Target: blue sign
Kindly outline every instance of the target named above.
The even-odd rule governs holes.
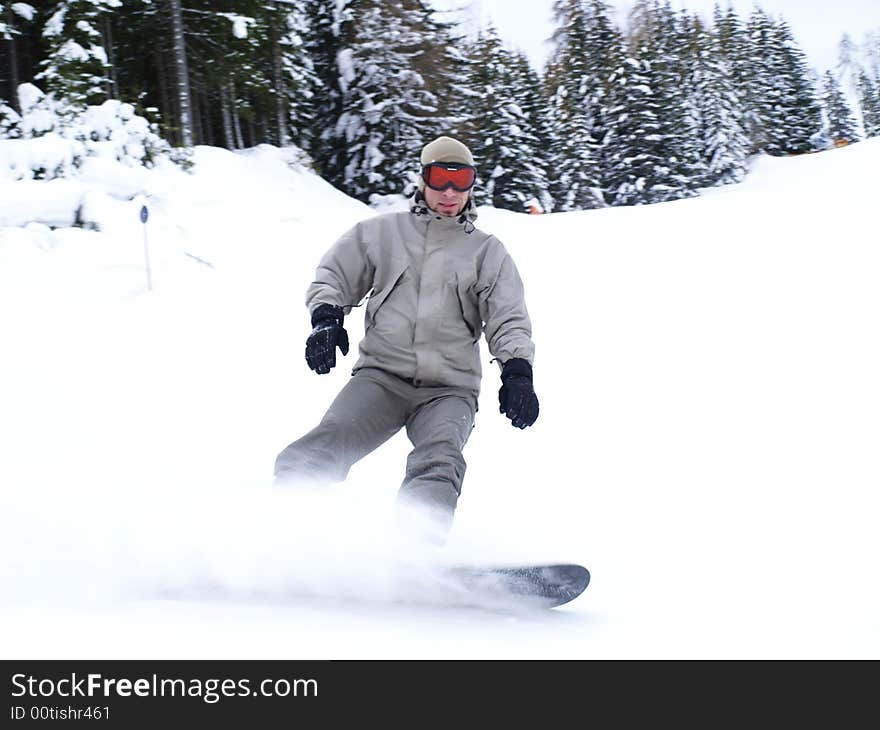
[[[140,210],[140,219],[142,223],[146,224],[149,216],[149,212],[147,206],[143,205]]]

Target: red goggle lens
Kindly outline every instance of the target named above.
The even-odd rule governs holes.
[[[422,176],[427,186],[435,190],[441,191],[449,187],[461,192],[465,192],[471,189],[475,183],[476,175],[475,167],[463,165],[445,165],[433,163],[423,167]]]

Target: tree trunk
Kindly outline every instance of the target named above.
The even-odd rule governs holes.
[[[177,73],[177,93],[179,104],[180,129],[183,146],[188,147],[193,146],[192,111],[189,74],[185,44],[185,37],[182,14],[181,0],[169,0],[172,16],[172,26],[175,64]]]
[[[161,115],[163,134],[168,141],[173,141],[172,133],[174,114],[174,106],[169,94],[166,72],[166,67],[161,50],[155,48],[154,53],[155,62],[158,73],[159,88],[161,104]]]
[[[191,83],[190,96],[192,127],[192,135],[195,144],[203,144],[204,140],[204,136],[202,128],[201,105],[199,90],[200,83]]]
[[[209,89],[206,85],[202,92],[201,106],[203,121],[203,143],[211,146],[215,146],[211,98],[210,100]]]
[[[17,52],[15,41],[15,36],[12,30],[14,27],[14,15],[10,2],[6,6],[7,15],[6,22],[9,29],[8,34],[7,48],[10,61],[10,100],[13,108],[20,113],[18,96],[19,76]]]
[[[278,133],[278,143],[282,148],[291,144],[286,115],[286,98],[283,68],[282,51],[277,29],[273,25],[270,30],[273,54],[273,62],[274,88],[276,104],[276,121]]]
[[[235,149],[244,149],[244,143],[242,135],[241,125],[236,102],[235,88],[234,83],[230,82],[228,89],[229,96],[232,107],[233,126],[235,137]]]
[[[104,45],[107,50],[109,69],[110,74],[107,80],[107,94],[108,98],[119,98],[118,80],[117,75],[111,23],[109,18],[106,14],[104,17]]]
[[[225,148],[232,150],[235,146],[232,117],[230,107],[229,95],[227,85],[220,86],[221,113]]]

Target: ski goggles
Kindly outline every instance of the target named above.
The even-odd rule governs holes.
[[[426,185],[434,190],[441,191],[451,187],[458,192],[467,192],[474,186],[476,178],[476,171],[473,166],[455,163],[431,163],[422,167],[422,177]]]

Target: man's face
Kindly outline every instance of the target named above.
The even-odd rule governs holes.
[[[438,191],[426,186],[424,190],[424,194],[426,202],[429,208],[438,213],[445,216],[452,217],[459,215],[464,209],[467,202],[470,191],[461,192],[449,187],[441,191]]]

